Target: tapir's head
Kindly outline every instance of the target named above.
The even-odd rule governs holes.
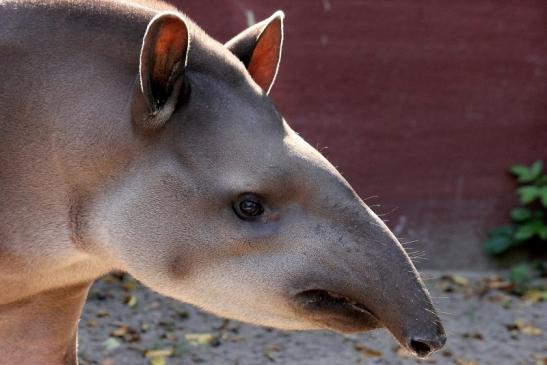
[[[224,45],[217,43],[179,13],[161,13],[151,20],[143,40],[140,61],[140,79],[132,100],[131,119],[140,151],[95,199],[87,217],[96,237],[120,266],[157,291],[223,316],[257,324],[296,330],[319,329],[353,332],[385,327],[408,349],[423,357],[445,344],[445,334],[428,295],[411,262],[398,241],[379,218],[368,208],[334,167],[318,152],[293,132],[267,96],[276,74],[281,53],[283,13],[278,12],[268,19],[249,28]]]

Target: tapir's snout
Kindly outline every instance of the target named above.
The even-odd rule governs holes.
[[[341,294],[342,290],[335,291],[318,289],[301,291],[295,298],[295,302],[298,309],[305,316],[324,327],[344,333],[361,332],[383,327],[387,328],[404,348],[415,355],[422,358],[427,356],[443,347],[446,341],[446,336],[440,320],[434,310],[430,305],[415,307],[413,301],[409,300],[406,307],[398,309],[388,303],[384,304],[386,308],[382,310],[376,310],[376,300],[368,295],[360,300],[358,295],[348,296]]]
[[[440,320],[433,306],[429,295],[412,263],[400,244],[386,226],[370,209],[360,202],[357,209],[344,209],[347,214],[341,214],[321,233],[328,240],[332,237],[339,237],[335,243],[324,243],[323,255],[315,263],[321,266],[321,270],[311,270],[313,273],[299,281],[293,302],[298,311],[304,316],[323,327],[342,332],[359,332],[384,327],[392,334],[403,347],[419,357],[425,357],[442,347],[446,341],[446,336]],[[335,231],[334,235],[327,231]]]
[[[443,328],[440,322],[437,326],[437,331],[433,334],[429,333],[425,334],[418,333],[410,336],[406,343],[406,348],[411,351],[419,357],[426,357],[433,352],[438,350],[443,347],[446,342],[446,336]]]

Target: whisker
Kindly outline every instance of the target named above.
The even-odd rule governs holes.
[[[389,211],[385,213],[376,214],[380,217],[386,216],[395,212],[398,210],[398,207],[396,207],[394,208]]]
[[[455,315],[456,314],[440,310],[437,310],[437,313],[445,315],[450,317],[454,317]]]
[[[420,240],[416,240],[404,241],[404,239],[400,238],[399,238],[399,242],[403,245],[408,245],[416,243],[420,242],[418,241]]]

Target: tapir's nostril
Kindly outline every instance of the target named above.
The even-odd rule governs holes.
[[[409,344],[410,349],[420,358],[426,357],[435,351],[439,349],[445,344],[446,340],[446,336],[439,336],[438,338],[429,340],[422,339],[416,338],[412,339]]]
[[[413,352],[419,357],[425,357],[429,355],[433,350],[431,349],[430,345],[422,341],[418,340],[411,340],[410,343],[410,347]]]

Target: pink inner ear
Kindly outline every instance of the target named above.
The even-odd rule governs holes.
[[[165,21],[158,33],[154,49],[154,62],[152,72],[153,78],[157,83],[165,85],[168,83],[174,65],[178,62],[184,59],[186,52],[187,32],[185,27],[176,19]]]
[[[250,74],[255,81],[264,91],[268,92],[275,78],[279,61],[281,48],[282,38],[281,24],[280,20],[276,19],[266,27],[266,28],[261,34],[253,52],[250,63],[248,66],[248,70]]]

